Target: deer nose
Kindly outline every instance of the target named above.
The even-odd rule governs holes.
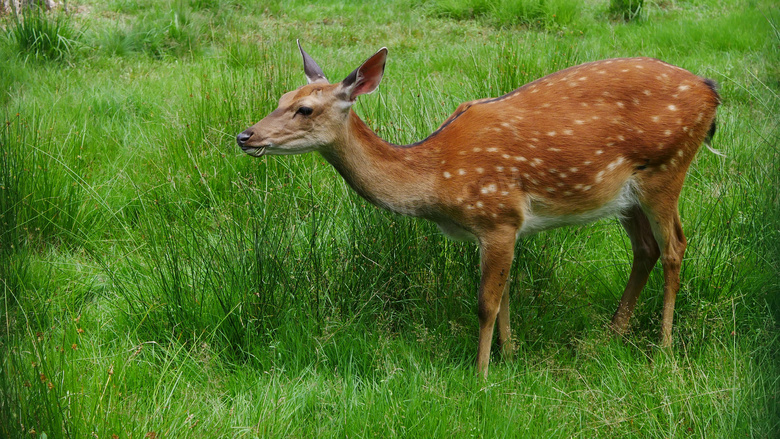
[[[241,133],[237,135],[236,139],[239,146],[243,147],[245,144],[251,137],[253,133],[249,130],[246,130]]]

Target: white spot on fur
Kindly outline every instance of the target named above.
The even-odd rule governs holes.
[[[598,150],[594,153],[597,155],[599,155],[603,154],[603,150]]]
[[[497,185],[493,183],[492,183],[482,188],[482,193],[485,194],[489,193],[493,193],[497,192]]]
[[[482,174],[484,171],[484,169],[480,167],[479,167],[475,169],[476,172],[480,174]]]
[[[573,167],[569,168],[569,170],[571,173],[576,173],[578,170],[578,168],[577,167]]]
[[[678,108],[674,105],[672,104],[667,107],[670,111],[676,111],[677,109]]]
[[[623,156],[619,157],[615,160],[607,165],[607,170],[611,172],[612,171],[618,166],[624,162],[624,158],[622,157]]]
[[[497,152],[498,150],[499,149],[495,147],[491,147],[486,149],[487,152]]]
[[[551,137],[556,136],[556,131],[549,131],[551,132],[547,132],[547,135]]]
[[[466,175],[466,173],[465,169],[459,169],[458,172],[458,174],[462,176],[462,175]]]
[[[514,158],[516,161],[525,162],[528,160],[525,157],[521,156],[515,156]]]
[[[572,135],[574,134],[573,130],[569,129],[567,129],[563,131],[563,134],[566,135]]]
[[[451,178],[451,174],[450,173],[445,171],[443,174],[444,178],[448,179]]]

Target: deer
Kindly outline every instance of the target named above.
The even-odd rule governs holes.
[[[702,144],[709,144],[715,131],[716,110],[720,102],[715,82],[659,60],[645,57],[605,59],[574,66],[542,77],[500,97],[478,99],[461,104],[429,137],[409,145],[396,145],[382,139],[351,109],[359,96],[375,91],[383,78],[388,51],[384,46],[338,83],[330,83],[317,63],[297,42],[308,84],[282,95],[275,111],[236,136],[238,145],[248,156],[287,155],[317,151],[361,197],[382,209],[434,222],[445,235],[456,240],[477,242],[480,256],[477,371],[487,378],[495,325],[499,327],[497,344],[502,357],[511,358],[514,351],[510,329],[509,280],[517,239],[549,229],[592,222],[605,217],[617,217],[630,241],[633,259],[628,280],[610,325],[613,332],[624,335],[639,296],[659,258],[663,272],[663,302],[660,345],[666,349],[672,346],[673,315],[686,243],[677,206],[688,167]]]

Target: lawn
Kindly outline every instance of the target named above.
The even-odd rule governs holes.
[[[0,438],[393,437],[625,437],[780,438],[780,7],[772,0],[642,1],[638,10],[605,0],[402,0],[287,2],[236,0],[76,0],[55,11],[0,19]],[[617,219],[550,231],[519,241],[512,273],[511,314],[516,350],[514,362],[494,353],[486,381],[476,373],[478,253],[475,245],[447,240],[433,224],[384,212],[358,197],[319,154],[249,158],[236,145],[234,136],[272,111],[283,93],[305,84],[297,38],[335,83],[383,46],[390,54],[379,91],[360,99],[354,110],[382,137],[397,144],[413,143],[432,133],[463,101],[502,95],[541,76],[583,62],[623,56],[653,56],[719,82],[722,99],[713,145],[724,157],[702,148],[690,168],[679,206],[688,243],[677,301],[672,352],[658,348],[663,282],[660,262],[650,276],[626,336],[616,336],[607,328],[631,269],[631,246]]]

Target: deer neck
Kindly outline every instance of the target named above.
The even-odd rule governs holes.
[[[350,111],[345,131],[333,144],[320,150],[321,155],[334,167],[351,187],[363,198],[375,205],[400,214],[425,217],[430,212],[435,201],[433,171],[436,161],[433,150],[423,143],[412,146],[397,146],[383,140],[362,121],[354,111]]]

